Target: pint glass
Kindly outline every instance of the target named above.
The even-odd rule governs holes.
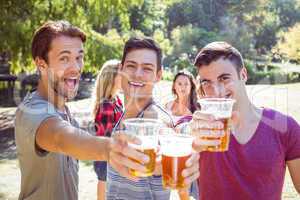
[[[142,142],[141,145],[137,145],[129,143],[129,145],[141,152],[148,155],[150,159],[150,160],[147,164],[146,162],[145,166],[148,172],[144,173],[131,169],[129,170],[130,174],[137,177],[145,177],[150,176],[153,174],[155,167],[156,156],[158,143],[158,132],[162,125],[159,121],[154,119],[138,118],[132,118],[130,119],[126,119],[123,123],[125,127],[125,130],[127,134],[132,134],[139,138]],[[140,163],[138,160],[132,159],[136,162]]]
[[[185,164],[187,160],[192,154],[192,147],[193,137],[189,134],[185,134],[177,133],[169,128],[161,129],[161,133],[159,139],[161,147],[162,159],[162,165],[163,187],[171,189],[181,189],[187,187],[184,183],[184,178],[182,175],[182,171],[186,168]]]
[[[205,99],[200,99],[199,101],[201,108],[201,112],[203,113],[210,114],[214,116],[216,120],[221,121],[224,125],[222,129],[214,128],[215,129],[206,128],[202,128],[200,131],[199,135],[201,139],[208,140],[214,140],[219,139],[221,143],[219,145],[215,146],[207,146],[204,150],[212,152],[223,152],[228,150],[229,143],[230,139],[230,120],[232,113],[232,108],[235,101],[235,100],[231,99],[221,98],[203,98]]]

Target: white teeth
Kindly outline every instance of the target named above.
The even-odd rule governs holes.
[[[77,77],[68,77],[70,78],[66,78],[68,79],[77,80]]]
[[[129,82],[130,85],[137,86],[141,87],[145,85],[143,83],[135,82]]]

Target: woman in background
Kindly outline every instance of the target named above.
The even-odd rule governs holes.
[[[97,77],[95,84],[94,98],[94,102],[92,111],[93,117],[95,123],[96,133],[97,136],[103,136],[110,137],[115,124],[119,119],[123,111],[123,106],[122,102],[117,94],[121,87],[121,78],[119,72],[120,61],[116,60],[109,60],[103,64],[102,68]],[[94,161],[94,169],[96,173],[98,178],[97,195],[97,200],[105,200],[106,186],[107,163],[104,161]]]
[[[168,102],[165,106],[165,107],[172,116],[174,121],[175,125],[191,120],[192,115],[195,110],[199,109],[199,105],[197,102],[197,94],[196,90],[195,79],[193,75],[190,72],[186,71],[180,71],[175,75],[172,86],[172,92],[175,97],[175,99]]]
[[[196,110],[200,108],[199,104],[197,102],[197,96],[195,80],[194,76],[190,72],[186,71],[180,71],[175,75],[172,86],[172,92],[175,97],[175,99],[167,103],[165,107],[172,117],[176,129],[177,126],[178,128],[186,122],[188,122],[192,119],[192,115]],[[192,194],[197,200],[198,194],[198,190],[197,183],[193,182],[189,192],[188,190],[179,192],[178,194],[180,199],[183,200],[189,199],[189,195]]]

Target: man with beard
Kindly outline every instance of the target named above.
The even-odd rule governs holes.
[[[140,163],[145,163],[149,160],[148,156],[138,152],[128,146],[127,141],[139,143],[139,139],[122,134],[117,134],[114,138],[94,137],[79,129],[77,123],[71,116],[66,104],[67,101],[75,97],[78,89],[79,80],[83,67],[83,59],[84,55],[83,44],[86,39],[85,34],[78,28],[65,21],[58,21],[56,22],[47,22],[35,32],[32,43],[32,55],[40,75],[37,90],[27,95],[17,109],[15,123],[15,133],[18,156],[21,172],[21,188],[19,199],[36,200],[42,199],[47,200],[78,199],[78,163],[77,159],[92,160],[103,160],[108,161],[110,165],[122,175],[128,178],[134,179],[128,172],[128,168],[135,169],[142,172],[146,171],[145,167],[141,164],[131,161],[128,157],[143,161]]]

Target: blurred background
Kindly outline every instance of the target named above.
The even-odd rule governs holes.
[[[0,178],[0,199],[17,199],[19,190],[20,178],[13,133],[13,121],[16,107],[28,91],[34,88],[38,82],[31,56],[31,40],[35,30],[47,20],[67,20],[83,29],[88,37],[85,47],[85,65],[79,91],[75,101],[70,103],[72,113],[79,121],[83,128],[88,126],[84,120],[90,115],[90,97],[96,75],[103,63],[109,59],[120,59],[124,43],[130,36],[141,35],[153,37],[162,47],[164,55],[164,70],[163,80],[156,88],[156,97],[163,101],[171,97],[170,82],[178,70],[186,69],[196,75],[192,62],[198,50],[208,43],[217,40],[226,40],[242,52],[249,75],[248,88],[249,96],[253,102],[261,106],[271,107],[293,116],[299,121],[300,117],[299,111],[300,87],[300,66],[300,0],[62,0],[0,0]],[[81,162],[80,178],[80,199],[96,199],[96,177],[89,162]],[[299,195],[295,191],[288,175],[284,187],[283,200],[299,199]]]
[[[62,19],[67,20],[83,29],[89,35],[85,47],[86,52],[84,73],[82,79],[92,80],[102,65],[107,60],[121,57],[123,44],[132,35],[144,35],[153,37],[161,46],[164,52],[164,60],[163,64],[165,69],[164,80],[172,80],[174,72],[184,68],[195,74],[195,70],[191,64],[198,50],[209,42],[220,40],[227,41],[239,49],[244,56],[250,77],[248,84],[263,83],[287,83],[300,81],[300,0],[294,0],[148,0],[37,0],[1,0],[0,7],[1,12],[0,19],[0,74],[13,75],[0,78],[0,90],[15,87],[19,92],[15,91],[15,95],[23,97],[28,89],[36,84],[36,79],[34,75],[35,69],[31,56],[31,40],[35,29],[48,20],[57,20]],[[0,105],[17,103],[1,98]],[[88,96],[88,92],[79,92],[78,98]],[[13,95],[6,91],[7,96]]]

